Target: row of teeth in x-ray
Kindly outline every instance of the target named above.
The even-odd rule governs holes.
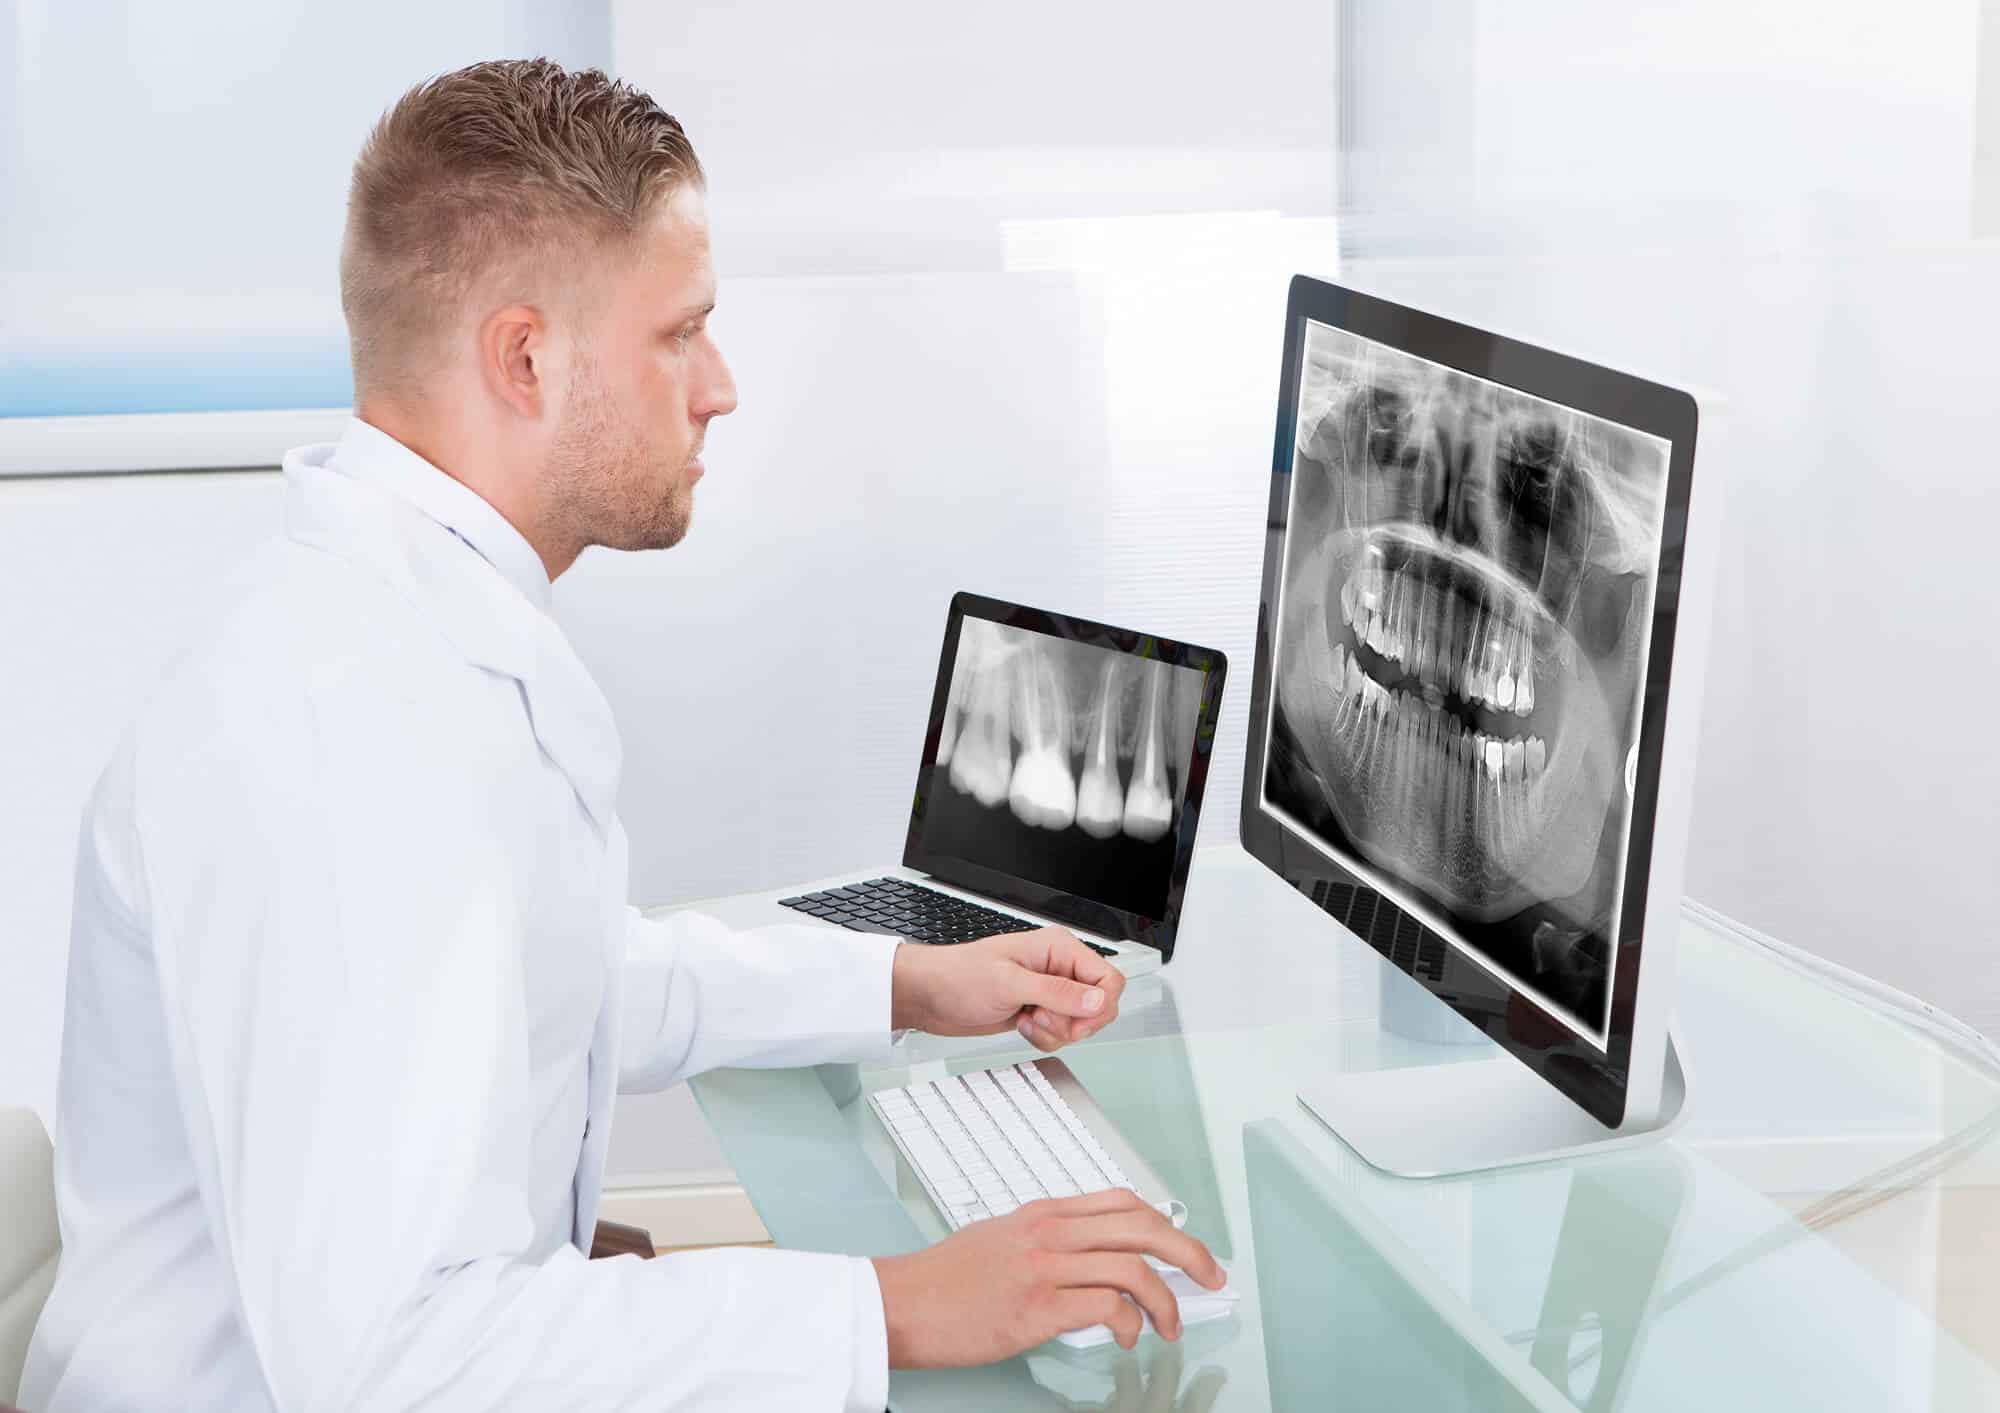
[[[1168,779],[1165,721],[1167,710],[1166,672],[1156,666],[1147,672],[1136,740],[1120,742],[1116,736],[1120,665],[1116,658],[1106,662],[1088,720],[1092,722],[1078,771],[1072,770],[1068,711],[1046,665],[1032,652],[1021,652],[978,668],[959,667],[936,755],[954,788],[991,808],[1004,802],[1023,824],[1056,831],[1076,826],[1095,838],[1108,839],[1121,833],[1146,843],[1160,839],[1172,825],[1174,806]],[[1120,756],[1130,751],[1130,778],[1120,777]]]
[[[1440,605],[1432,595],[1440,593],[1414,573],[1388,573],[1378,566],[1363,566],[1348,578],[1340,598],[1343,619],[1372,650],[1402,667],[1422,683],[1496,709],[1526,716],[1532,712],[1536,700],[1532,635],[1524,621],[1481,610],[1446,592]]]
[[[1354,761],[1376,777],[1403,782],[1416,798],[1437,802],[1447,830],[1505,846],[1520,841],[1533,819],[1529,800],[1543,780],[1547,764],[1547,745],[1540,736],[1501,739],[1463,726],[1455,716],[1414,693],[1383,688],[1363,671],[1352,653],[1334,645],[1335,691],[1341,700],[1334,721],[1335,730],[1348,738]]]

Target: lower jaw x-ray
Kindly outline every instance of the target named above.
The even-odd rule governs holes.
[[[1202,689],[1202,672],[968,616],[963,620],[935,763],[944,787],[933,791],[926,841],[931,848],[1152,917],[1162,915]]]
[[[1336,857],[1544,997],[1600,1041],[1604,1033],[1668,461],[1667,443],[1317,324],[1308,325],[1274,661],[1277,678],[1264,788],[1266,803],[1294,816]]]

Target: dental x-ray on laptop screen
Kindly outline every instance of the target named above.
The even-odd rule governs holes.
[[[1227,664],[1221,652],[961,592],[952,602],[905,851],[906,866],[1104,938],[1136,942],[1171,957]]]
[[[1293,286],[1287,325],[1242,821],[1245,846],[1545,1079],[1595,1121],[1571,1131],[1560,1113],[1546,1142],[1561,1149],[1653,1125],[1675,1105],[1665,1033],[1706,599],[1699,606],[1688,517],[1696,409],[1686,394],[1301,276]],[[1501,1084],[1528,1078],[1512,1065]]]

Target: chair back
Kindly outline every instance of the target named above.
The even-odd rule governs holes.
[[[0,1107],[0,1406],[16,1401],[28,1343],[55,1278],[60,1240],[55,1198],[52,1145],[36,1113],[29,1109]]]

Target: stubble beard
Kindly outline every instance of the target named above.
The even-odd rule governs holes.
[[[594,362],[581,361],[562,425],[550,456],[549,483],[556,513],[578,551],[592,545],[630,551],[673,548],[685,537],[691,521],[692,493],[684,466],[661,487],[659,463],[636,429],[621,421],[604,389]]]

